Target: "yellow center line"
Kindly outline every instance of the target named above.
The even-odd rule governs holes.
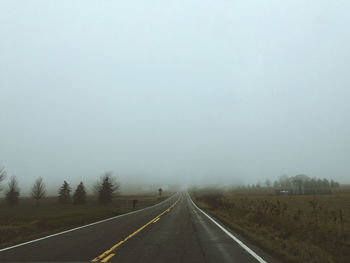
[[[178,199],[168,208],[154,218],[144,225],[125,238],[125,239],[121,241],[97,257],[92,260],[91,262],[97,262],[100,260],[105,263],[106,262],[112,257],[116,254],[112,254],[108,255],[110,253],[118,247],[129,239],[134,236],[145,228],[152,223],[154,223],[158,221],[162,215],[163,215],[168,212],[178,203],[181,198],[181,194]],[[102,260],[100,259],[105,258]]]
[[[105,263],[106,262],[116,254],[110,254],[110,255],[106,257],[106,258],[101,261],[101,262]]]

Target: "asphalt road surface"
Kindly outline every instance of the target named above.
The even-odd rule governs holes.
[[[232,232],[218,225],[194,205],[187,193],[180,193],[157,205],[107,221],[65,233],[6,250],[0,250],[0,262],[7,262],[122,262],[140,262],[145,263],[170,262],[235,262],[244,263],[249,262],[272,263],[279,262],[258,248],[248,244],[240,236],[239,240],[233,240]],[[239,244],[241,239],[243,243]]]

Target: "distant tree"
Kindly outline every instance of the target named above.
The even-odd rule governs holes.
[[[333,188],[335,187],[335,182],[332,178],[330,182],[330,187]]]
[[[63,184],[60,188],[58,193],[59,195],[58,197],[59,203],[65,204],[69,203],[71,199],[70,196],[71,188],[67,182],[65,180]]]
[[[0,167],[0,183],[0,185],[3,180],[5,180],[7,174],[5,169],[4,167]],[[2,190],[1,184],[0,186],[0,193]]]
[[[160,197],[162,194],[162,190],[163,192],[162,188],[159,188],[158,191]]]
[[[115,180],[117,179],[113,176],[112,172],[106,172],[95,185],[94,187],[94,191],[98,196],[99,202],[104,203],[108,203],[112,202],[113,196],[119,189],[120,188],[120,184]]]
[[[43,178],[41,177],[39,177],[35,182],[31,190],[31,194],[32,198],[36,200],[36,204],[38,208],[39,205],[39,201],[45,196],[46,192],[46,187],[43,181]]]
[[[282,187],[287,188],[291,187],[291,183],[290,178],[286,175],[282,175],[281,177],[280,175],[279,182],[280,186]]]
[[[309,182],[309,188],[314,189],[318,188],[317,187],[317,182],[315,178],[312,178]]]
[[[339,187],[339,183],[333,180],[331,180],[330,185],[332,188],[336,188]]]
[[[340,185],[337,181],[331,180],[330,185],[331,188],[336,188],[340,186]]]
[[[323,189],[324,188],[330,188],[330,183],[325,177],[322,182]]]
[[[76,204],[82,204],[86,202],[86,193],[85,188],[83,182],[80,182],[80,183],[77,187],[73,195],[73,203]]]
[[[266,187],[271,187],[271,181],[268,179],[266,179],[264,184],[265,184]]]
[[[280,186],[280,185],[276,179],[273,184],[274,189],[275,188],[279,188]]]
[[[12,206],[18,203],[19,192],[20,192],[18,185],[18,182],[15,176],[12,176],[10,179],[6,193],[6,200],[8,204],[8,205]]]
[[[311,188],[310,184],[310,180],[306,181],[304,183],[304,188],[306,189],[310,189]]]

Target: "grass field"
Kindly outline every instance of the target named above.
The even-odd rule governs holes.
[[[224,194],[216,192],[200,191],[193,191],[191,194],[198,205],[228,226],[248,239],[278,257],[284,262],[316,262],[320,263],[327,262],[350,262],[350,194],[290,196],[260,195],[239,195],[228,192]]]
[[[2,248],[65,230],[82,225],[135,210],[133,207],[133,199],[138,199],[136,209],[140,209],[149,206],[153,205],[165,199],[170,195],[165,195],[161,198],[155,195],[142,195],[130,196],[119,196],[114,199],[113,203],[109,204],[100,204],[93,198],[89,197],[87,203],[82,205],[66,204],[59,204],[56,198],[46,198],[40,201],[40,207],[36,207],[35,202],[29,198],[21,198],[18,205],[11,207],[5,204],[4,200],[0,200],[0,248]]]

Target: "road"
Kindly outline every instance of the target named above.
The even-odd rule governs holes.
[[[232,240],[231,231],[223,230],[198,208],[194,204],[187,193],[178,193],[160,204],[140,211],[118,217],[114,219],[34,242],[6,250],[0,250],[0,262],[16,262],[20,261],[31,262],[139,262],[145,263],[150,262],[154,263],[161,262],[237,262],[241,263],[260,262],[274,263],[279,262],[255,246],[239,244],[239,240]]]

